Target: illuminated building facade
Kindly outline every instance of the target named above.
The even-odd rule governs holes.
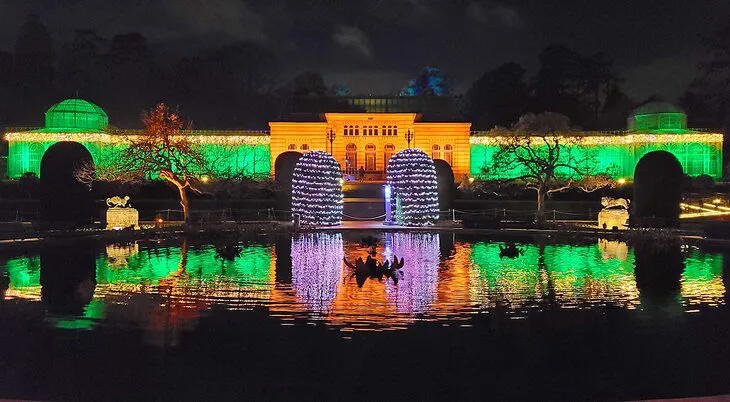
[[[408,147],[421,149],[434,159],[442,159],[450,164],[456,177],[483,176],[483,168],[489,165],[492,156],[499,148],[502,139],[487,132],[471,131],[471,123],[461,121],[451,99],[445,97],[338,97],[321,99],[306,99],[291,110],[285,118],[269,123],[270,131],[238,130],[195,130],[190,133],[191,138],[202,146],[205,154],[220,155],[221,148],[230,154],[227,170],[253,177],[265,177],[272,174],[277,156],[289,151],[304,152],[318,150],[331,153],[346,175],[357,176],[362,166],[366,180],[384,180],[388,161],[392,155]],[[687,116],[679,109],[667,103],[652,102],[637,109],[628,117],[628,130],[604,132],[575,132],[574,136],[581,138],[580,148],[596,154],[600,171],[607,171],[616,177],[632,177],[637,162],[646,153],[656,150],[666,150],[676,155],[686,173],[692,176],[707,175],[717,178],[722,176],[722,147],[723,137],[721,133],[687,128]],[[45,152],[57,141],[75,141],[85,146],[96,161],[107,147],[123,143],[136,134],[133,130],[111,129],[105,112],[95,104],[79,99],[68,99],[53,106],[46,112],[45,127],[31,130],[11,130],[4,135],[8,145],[7,177],[18,178],[28,171],[40,175],[40,162]]]
[[[589,132],[581,131],[570,135],[580,139],[578,146],[594,155],[599,163],[597,172],[610,172],[613,177],[633,177],[634,169],[640,158],[651,151],[664,150],[674,154],[682,165],[684,172],[691,176],[708,175],[715,178],[721,178],[723,161],[722,155],[723,133],[687,128],[687,115],[676,106],[663,102],[652,102],[635,109],[628,118],[628,130],[622,131]],[[488,166],[492,156],[497,152],[502,141],[500,137],[492,136],[487,132],[471,132],[470,175],[481,176],[484,167]]]

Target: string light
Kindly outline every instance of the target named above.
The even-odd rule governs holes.
[[[390,159],[387,170],[387,182],[391,187],[391,202],[395,207],[395,220],[398,225],[421,226],[432,224],[438,219],[439,212],[436,173],[433,161],[422,149],[410,148],[399,152]]]
[[[5,134],[5,139],[10,142],[59,142],[63,141],[82,142],[91,142],[111,144],[123,144],[140,139],[142,136],[138,134],[113,134],[100,132],[94,133],[72,133],[28,131],[26,132],[11,132]],[[237,145],[247,144],[258,145],[268,145],[271,137],[264,132],[252,131],[235,131],[236,134],[226,135],[209,135],[193,134],[182,136],[192,142],[198,144]]]
[[[340,167],[336,160],[328,153],[320,151],[311,151],[301,156],[294,169],[292,183],[292,212],[299,215],[301,225],[316,225],[329,226],[341,224],[343,205],[343,198]]]
[[[621,145],[644,144],[691,143],[723,143],[723,134],[713,133],[688,133],[686,134],[639,134],[605,135],[563,136],[545,137],[549,140],[555,140],[568,145]],[[514,137],[504,136],[478,135],[483,133],[476,132],[470,139],[470,144],[475,145],[489,145],[498,146],[507,144],[513,141]],[[537,137],[541,140],[543,137]]]

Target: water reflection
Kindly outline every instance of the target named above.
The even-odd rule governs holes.
[[[343,273],[343,241],[340,233],[304,233],[292,240],[291,257],[292,285],[297,294],[297,298],[301,303],[305,304],[310,311],[321,313],[327,313],[337,292],[337,288]]]
[[[377,238],[376,257],[381,262],[396,255],[405,261],[398,284],[387,278],[366,280],[361,289],[341,262],[367,256],[369,249],[361,244],[362,235],[330,233],[304,233],[276,240],[273,244],[238,244],[241,254],[229,259],[217,258],[216,247],[181,241],[175,244],[137,243],[96,246],[92,244],[42,248],[39,252],[0,257],[0,279],[4,300],[24,301],[43,308],[46,322],[59,328],[86,329],[105,324],[142,328],[149,344],[176,345],[184,332],[195,329],[199,320],[217,305],[229,310],[263,308],[283,323],[297,322],[322,323],[342,331],[399,329],[419,320],[439,320],[446,324],[469,319],[480,312],[497,310],[517,318],[530,309],[600,309],[609,306],[630,309],[659,307],[677,314],[702,308],[712,308],[725,303],[724,256],[674,244],[660,249],[640,246],[632,249],[625,243],[601,239],[592,244],[572,245],[541,239],[518,245],[525,252],[514,258],[500,258],[500,251],[507,243],[495,241],[460,241],[451,234],[415,233],[372,233]]]

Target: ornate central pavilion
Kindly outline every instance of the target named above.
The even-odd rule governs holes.
[[[269,122],[270,131],[244,130],[197,130],[188,134],[209,154],[220,154],[221,148],[230,153],[228,170],[251,177],[264,177],[273,173],[276,158],[284,152],[330,151],[339,163],[344,174],[354,174],[362,168],[366,173],[366,179],[381,180],[390,156],[408,147],[420,148],[433,158],[445,160],[452,168],[456,177],[481,176],[503,139],[488,132],[471,131],[471,124],[461,120],[451,100],[445,97],[396,97],[382,98],[360,97],[337,97],[301,100],[283,120]],[[707,175],[717,178],[722,177],[722,152],[723,134],[716,132],[687,128],[687,116],[679,109],[667,103],[653,102],[636,109],[628,118],[628,129],[623,131],[593,132],[577,131],[568,135],[582,137],[580,147],[597,155],[601,170],[610,171],[616,177],[631,177],[637,162],[645,154],[654,150],[666,150],[676,155],[686,173],[692,176]],[[96,161],[107,147],[123,144],[135,131],[110,129],[106,112],[92,103],[78,99],[68,99],[53,106],[46,111],[45,127],[31,130],[11,130],[3,136],[8,142],[7,177],[18,178],[29,172],[40,175],[40,163],[46,151],[56,142],[71,141],[83,144]]]

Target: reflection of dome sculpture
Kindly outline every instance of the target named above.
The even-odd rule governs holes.
[[[355,276],[359,287],[363,286],[367,278],[382,280],[383,277],[392,279],[396,285],[398,282],[398,270],[402,268],[404,264],[403,258],[399,259],[394,255],[392,264],[387,259],[382,264],[369,255],[364,262],[360,256],[353,264],[343,258],[345,265],[354,271],[353,276]]]
[[[616,199],[609,197],[602,197],[601,202],[604,207],[598,214],[598,224],[600,228],[607,229],[625,229],[628,224],[629,214],[628,210],[630,201],[622,198]]]
[[[131,207],[128,202],[130,198],[129,196],[119,197],[120,196],[116,196],[105,199],[108,207],[106,215],[106,230],[120,230],[130,228],[135,230],[139,230],[139,213],[137,209]]]

